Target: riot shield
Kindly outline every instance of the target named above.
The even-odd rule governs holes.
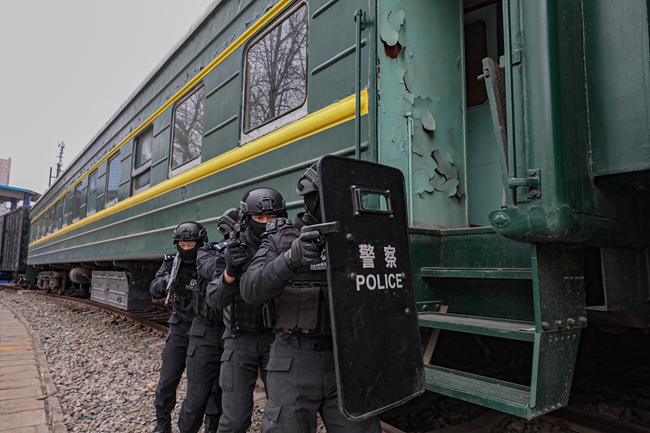
[[[339,407],[344,415],[351,420],[362,420],[403,403],[424,392],[425,377],[419,337],[419,331],[411,264],[404,180],[401,171],[384,165],[334,156],[325,156],[319,161],[318,168],[320,178],[321,210],[324,222],[339,222],[339,231],[326,236],[327,272],[339,401]]]

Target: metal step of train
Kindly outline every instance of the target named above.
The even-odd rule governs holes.
[[[426,389],[490,407],[513,415],[531,418],[567,405],[581,328],[586,326],[584,299],[584,284],[581,249],[557,245],[531,245],[529,251],[530,267],[421,266],[419,274],[431,298],[420,301],[419,322],[421,327],[435,330],[450,331],[531,343],[533,356],[529,387],[489,377],[428,364],[436,345],[431,346],[431,339],[425,355]],[[512,311],[504,302],[504,292],[514,296],[521,296],[524,302],[512,301]],[[475,242],[471,248],[481,252],[481,242]],[[450,309],[439,312],[439,306],[448,304]]]

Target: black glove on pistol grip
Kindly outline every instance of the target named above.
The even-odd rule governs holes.
[[[295,239],[292,244],[290,249],[285,254],[285,258],[287,262],[292,268],[297,269],[304,266],[307,266],[321,262],[321,254],[323,247],[322,245],[318,245],[316,241],[321,234],[317,231],[311,231],[313,232],[302,233],[299,238]]]
[[[226,263],[226,273],[232,277],[239,277],[242,272],[242,268],[248,260],[245,245],[237,240],[233,240],[227,247],[224,252],[224,255]]]

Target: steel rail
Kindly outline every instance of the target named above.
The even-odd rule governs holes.
[[[168,327],[164,325],[151,321],[132,313],[114,308],[106,305],[97,303],[93,301],[82,299],[58,295],[39,292],[34,292],[40,295],[89,306],[95,309],[104,311],[123,318],[129,321],[140,324],[152,330],[166,334],[168,331]]]

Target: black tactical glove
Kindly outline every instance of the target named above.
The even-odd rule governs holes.
[[[153,287],[151,294],[153,298],[158,299],[165,297],[165,290],[167,286],[170,277],[169,273],[165,273],[162,278],[160,284],[154,284]]]
[[[224,252],[224,255],[226,263],[226,271],[229,276],[234,277],[241,276],[242,268],[248,260],[248,258],[245,245],[238,240],[233,240],[227,247]]]
[[[295,239],[292,244],[290,249],[284,253],[285,259],[287,262],[294,270],[304,266],[308,266],[312,264],[320,263],[322,261],[321,254],[323,247],[315,242],[320,235],[318,231],[311,231],[313,232],[302,233],[299,238]]]

